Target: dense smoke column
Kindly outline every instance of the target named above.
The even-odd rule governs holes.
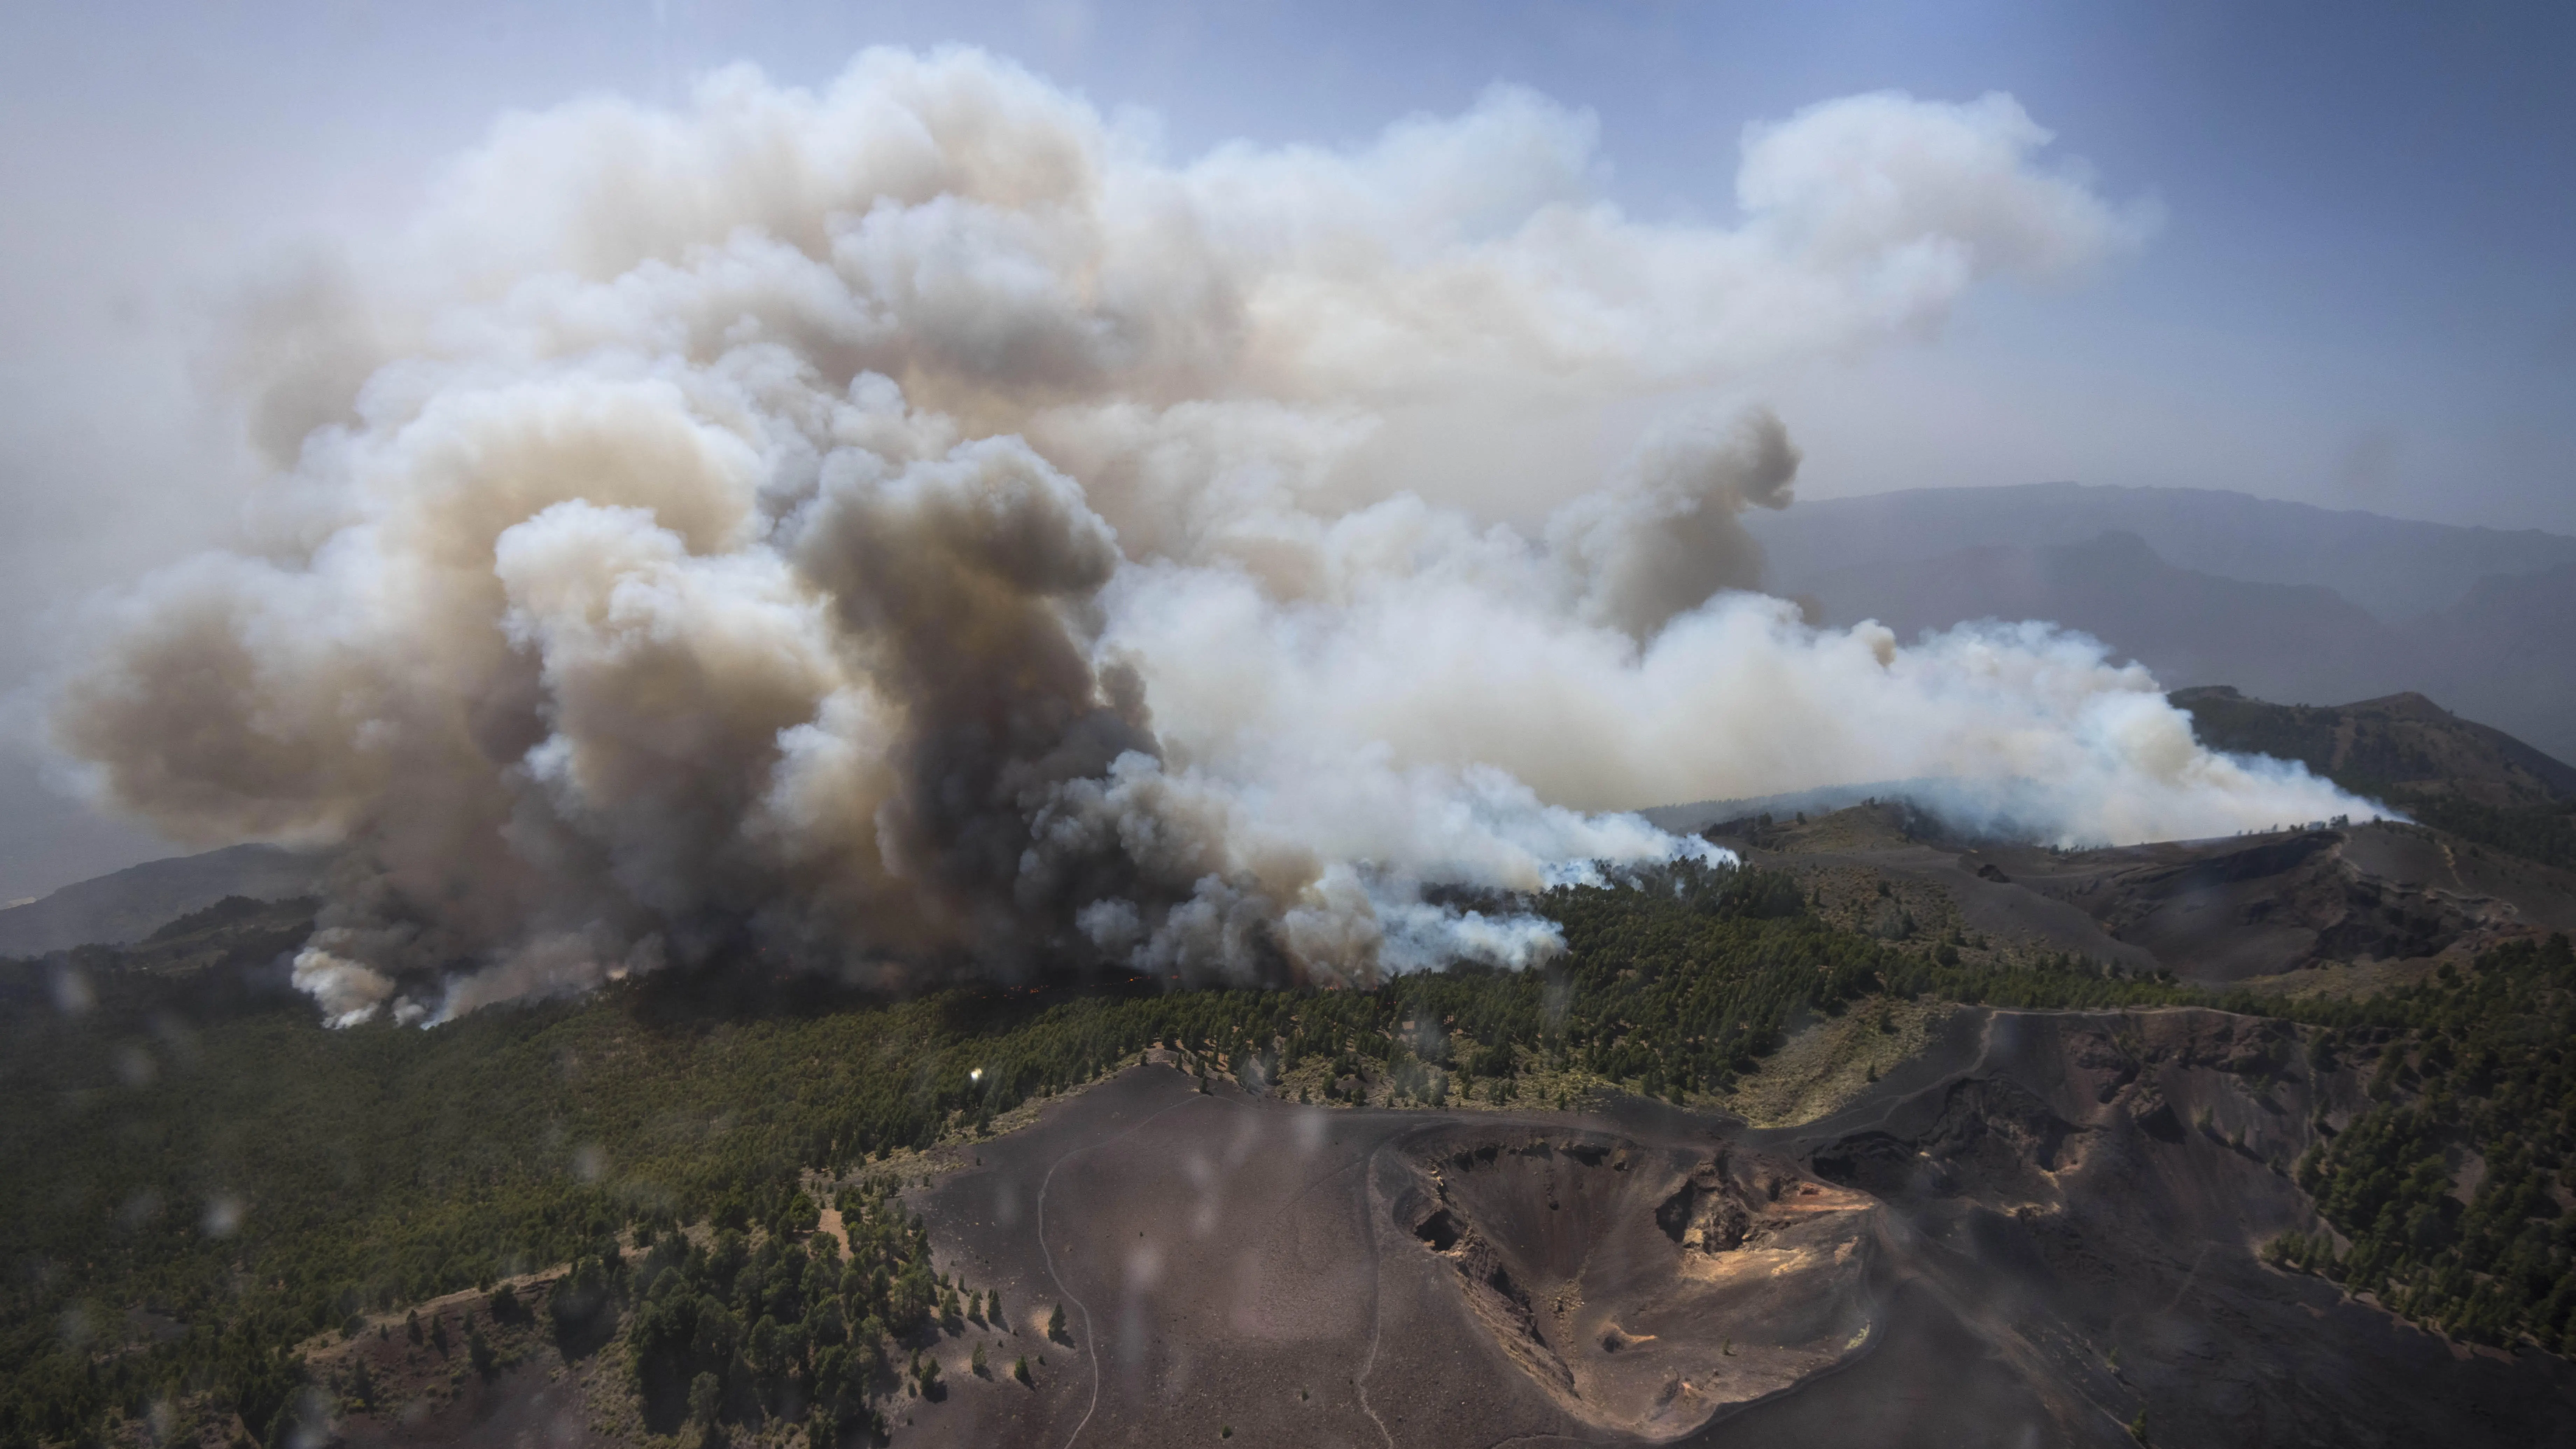
[[[1076,927],[1080,912],[1114,900],[1160,904],[1184,897],[1216,863],[1192,835],[1198,823],[1174,816],[1155,822],[1166,849],[1139,852],[1115,837],[1039,828],[1068,814],[1067,787],[1103,782],[1123,757],[1140,770],[1160,760],[1141,683],[1131,669],[1092,658],[1098,593],[1122,561],[1112,533],[1086,505],[1080,488],[1021,445],[1000,439],[967,446],[885,483],[828,480],[791,547],[800,573],[833,600],[832,610],[884,696],[900,702],[903,729],[888,758],[901,784],[877,812],[876,824],[925,898],[922,904],[951,927],[953,944],[984,970],[1014,975],[1051,962],[1097,960],[1101,953]]]
[[[1100,963],[1191,981],[1358,981],[1462,958],[1524,967],[1560,945],[1546,921],[1434,905],[1429,885],[1529,891],[1613,864],[1707,852],[1619,811],[1835,783],[1914,779],[1956,813],[2071,841],[2207,833],[2354,807],[2305,775],[2207,754],[2145,675],[2040,624],[1970,629],[1905,647],[1877,625],[1823,634],[1766,597],[1741,511],[1789,505],[1800,450],[1762,407],[1676,410],[1605,473],[1523,441],[1591,433],[1612,406],[1675,389],[1740,389],[1770,367],[1920,333],[1981,278],[2073,272],[2142,240],[2150,219],[2038,164],[2050,137],[2002,95],[1954,106],[1883,94],[1827,102],[1744,137],[1733,228],[1641,223],[1593,197],[1592,119],[1506,88],[1455,119],[1408,119],[1359,152],[1229,145],[1185,166],[1026,72],[973,51],[867,53],[819,94],[722,71],[673,112],[599,98],[504,122],[448,175],[417,225],[245,313],[235,359],[247,434],[274,464],[245,539],[109,597],[53,698],[53,733],[106,800],[185,840],[284,840],[341,848],[319,927],[294,968],[331,1020],[426,1019],[665,966],[792,965],[892,987]]]

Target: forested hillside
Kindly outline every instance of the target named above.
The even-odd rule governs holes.
[[[24,1169],[0,1177],[0,1254],[20,1266],[0,1299],[0,1356],[15,1367],[0,1405],[0,1432],[16,1443],[64,1438],[108,1411],[201,1394],[263,1429],[285,1404],[289,1346],[348,1318],[632,1244],[636,1226],[755,1220],[778,1213],[816,1176],[843,1179],[887,1152],[981,1131],[1020,1104],[1085,1082],[1159,1041],[1279,1089],[1433,1105],[1470,1092],[1529,1101],[1520,1081],[1611,1085],[1678,1098],[1719,1088],[1771,1050],[1794,1015],[1881,991],[2057,1005],[2174,999],[2173,987],[2109,978],[2073,960],[2008,971],[1974,967],[1944,942],[1906,949],[1823,925],[1784,877],[1682,866],[1613,888],[1563,889],[1537,903],[1564,926],[1571,950],[1556,969],[1519,975],[1472,969],[1397,978],[1378,991],[1164,991],[1144,981],[1020,991],[961,990],[896,1004],[820,996],[796,984],[730,1005],[697,980],[646,979],[582,1001],[483,1011],[426,1032],[383,1023],[327,1032],[300,995],[215,989],[221,960],[91,950],[74,965],[13,964],[0,1065],[0,1151]]]
[[[2565,1201],[2572,1155],[2576,1155],[2576,1072],[2566,1045],[2576,1038],[2576,958],[2564,936],[2501,946],[2464,974],[2445,967],[2438,980],[2376,1002],[2360,1022],[2319,1036],[2311,1050],[2323,1064],[2347,1057],[2368,1066],[2375,1107],[2300,1162],[2297,1181],[2314,1195],[2332,1233],[2287,1235],[2266,1249],[2273,1260],[2376,1294],[2397,1312],[2473,1341],[2506,1346],[2524,1334],[2559,1353],[2576,1355],[2576,1218]]]
[[[298,1410],[299,1344],[453,1292],[571,1264],[545,1311],[615,1326],[652,1425],[762,1423],[784,1414],[855,1432],[903,1385],[930,1314],[983,1311],[930,1271],[919,1225],[901,1217],[882,1164],[940,1140],[971,1142],[1017,1109],[1115,1070],[1159,1042],[1196,1070],[1309,1100],[1556,1107],[1611,1089],[1703,1102],[1771,1052],[1801,1017],[1877,996],[2086,1008],[2207,1000],[2172,983],[2123,977],[2071,957],[2013,960],[1957,933],[1894,942],[1827,925],[1787,876],[1680,865],[1613,886],[1563,889],[1529,902],[1562,925],[1569,951],[1544,971],[1466,969],[1396,978],[1375,991],[1169,991],[1136,979],[865,1002],[790,979],[717,993],[705,979],[645,978],[580,1001],[486,1010],[439,1028],[321,1029],[303,997],[261,986],[246,954],[146,948],[1,967],[0,1256],[14,1267],[0,1296],[0,1443],[58,1443],[177,1404],[197,1421],[273,1438]],[[2424,1023],[2452,1044],[2413,1069],[2489,1091],[2562,1054],[2553,1038],[2452,1026],[2467,989],[2299,1011],[2397,1052]],[[2523,1096],[2495,1097],[2471,1137],[2514,1183],[2555,1171],[2564,1109]],[[2455,1234],[2462,1272],[2484,1272],[2480,1244],[2525,1233],[2476,1218]],[[2423,1246],[2393,1269],[2366,1255],[2353,1270],[2432,1282]],[[856,1260],[812,1234],[824,1205],[838,1205]],[[2564,943],[2550,950],[2494,969],[2564,977]],[[2557,1323],[2525,1295],[2495,1323]],[[2427,1130],[2369,1125],[2346,1135],[2358,1145]],[[256,914],[201,929],[273,930]],[[2379,1208],[2329,1208],[2368,1228]],[[506,1332],[491,1306],[468,1328]]]

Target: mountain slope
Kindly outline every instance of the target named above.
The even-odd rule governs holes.
[[[2193,716],[2196,736],[2213,748],[2297,760],[2356,793],[2377,797],[2466,840],[2564,869],[2576,869],[2576,769],[2504,732],[2450,713],[2419,694],[2408,693],[2332,707],[2272,704],[2224,687],[2179,690],[2170,699]]]
[[[2415,686],[2563,756],[2576,756],[2576,629],[2576,565],[2563,565],[2544,572],[2484,579],[2453,606],[2403,627]]]
[[[1820,621],[1840,628],[1873,617],[1907,637],[1977,619],[2044,619],[2099,637],[2118,657],[2143,663],[2168,687],[2228,683],[2262,698],[2315,706],[2419,690],[2563,756],[2576,756],[2576,635],[2562,621],[2576,618],[2576,563],[2476,580],[2447,608],[2391,624],[2327,586],[2226,575],[2180,564],[2140,533],[2113,531],[2065,542],[2027,544],[1987,541],[1945,552],[1873,559],[1856,547],[1854,563],[1778,570],[1773,589],[1807,599]],[[2283,539],[2277,552],[2306,558],[2332,555],[2331,539],[2312,543]],[[1926,540],[1958,532],[1966,523],[1956,517],[1926,529]],[[2375,579],[2363,573],[2339,585],[2367,593]],[[2307,566],[2291,560],[2272,572],[2296,572]],[[2029,530],[2006,519],[2005,533]]]
[[[314,892],[328,858],[256,844],[229,847],[196,855],[149,862],[63,888],[30,903],[0,911],[0,957],[28,957],[85,944],[121,944],[141,940],[165,924],[234,896],[274,902]]]
[[[1745,522],[1766,550],[1771,589],[1788,594],[1814,593],[1818,577],[1857,565],[1925,560],[1973,547],[2047,548],[2077,543],[2111,531],[2135,533],[2158,555],[2188,570],[2252,582],[2332,588],[2384,621],[2409,619],[2454,606],[2488,577],[2520,576],[2576,564],[2576,538],[2542,532],[2457,527],[2257,498],[2218,490],[2108,487],[2047,483],[1983,488],[1909,490],[1861,497],[1800,502],[1786,511],[1750,515]]]
[[[1989,545],[1919,560],[1870,563],[1817,575],[1809,590],[1827,623],[1841,628],[1874,617],[1906,638],[1978,618],[2050,620],[2101,639],[2173,685],[2229,681],[2271,697],[2330,700],[2387,692],[2406,684],[2403,643],[2392,629],[2329,588],[2246,581],[2177,568],[2134,533],[2107,533],[2074,544],[2037,548]]]

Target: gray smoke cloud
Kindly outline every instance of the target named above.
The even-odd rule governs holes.
[[[1745,507],[1786,508],[1801,457],[1780,420],[1767,410],[1753,408],[1722,433],[1695,419],[1668,425],[1647,437],[1619,485],[1571,500],[1549,519],[1548,543],[1586,582],[1575,612],[1584,622],[1611,625],[1643,643],[1670,620],[1726,589],[1752,589],[1761,579],[1760,550],[1736,519]]]
[[[1408,119],[1357,152],[1230,145],[1187,164],[1001,59],[869,51],[820,93],[722,71],[673,111],[603,97],[501,122],[409,229],[249,314],[237,361],[247,427],[279,460],[249,547],[206,555],[116,596],[53,698],[53,733],[107,801],[183,838],[341,845],[328,907],[294,974],[333,1022],[434,1019],[682,962],[793,962],[891,986],[1105,960],[1190,980],[1360,981],[1459,958],[1527,966],[1560,946],[1547,922],[1427,903],[1429,884],[1532,889],[1614,865],[1711,852],[1621,811],[1856,779],[1935,778],[2011,792],[2017,817],[2086,840],[2208,833],[2351,808],[2320,781],[2203,752],[2145,675],[2042,625],[1968,629],[1906,648],[1878,626],[1822,633],[1764,596],[1741,510],[1789,504],[1799,451],[1770,412],[1669,418],[1605,478],[1557,478],[1544,520],[1514,528],[1458,504],[1494,464],[1483,423],[1757,379],[1764,368],[1922,330],[1983,276],[2064,274],[2136,243],[2147,223],[2037,161],[2049,138],[2006,96],[1953,106],[1882,94],[1829,102],[1745,137],[1735,226],[1647,224],[1593,198],[1590,117],[1502,88],[1460,117]]]

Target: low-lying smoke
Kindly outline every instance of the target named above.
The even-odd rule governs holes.
[[[1765,596],[1740,510],[1788,505],[1799,451],[1769,412],[1669,420],[1605,480],[1572,479],[1535,527],[1429,499],[1475,497],[1514,419],[1684,387],[1737,386],[1769,365],[1922,329],[1981,276],[2076,269],[2139,238],[2145,222],[2035,162],[2048,137],[2005,96],[1952,107],[1887,94],[1830,102],[1745,137],[1733,227],[1644,224],[1591,197],[1592,121],[1512,89],[1453,119],[1409,119],[1358,153],[1229,145],[1188,166],[1008,63],[871,51],[819,95],[724,71],[675,112],[601,98],[503,122],[405,236],[259,312],[239,352],[251,434],[279,460],[254,547],[206,556],[126,592],[54,702],[55,733],[111,800],[177,836],[344,845],[323,921],[294,970],[331,1020],[426,1019],[680,962],[807,964],[893,985],[1103,960],[1191,980],[1358,980],[1461,958],[1524,966],[1559,947],[1546,922],[1427,904],[1433,883],[1518,889],[1705,848],[1615,811],[1860,779],[1947,777],[2065,838],[2140,839],[2330,814],[2349,803],[2304,775],[2204,753],[2143,673],[2042,625],[1965,629],[1906,648],[1880,627],[1820,633]]]

